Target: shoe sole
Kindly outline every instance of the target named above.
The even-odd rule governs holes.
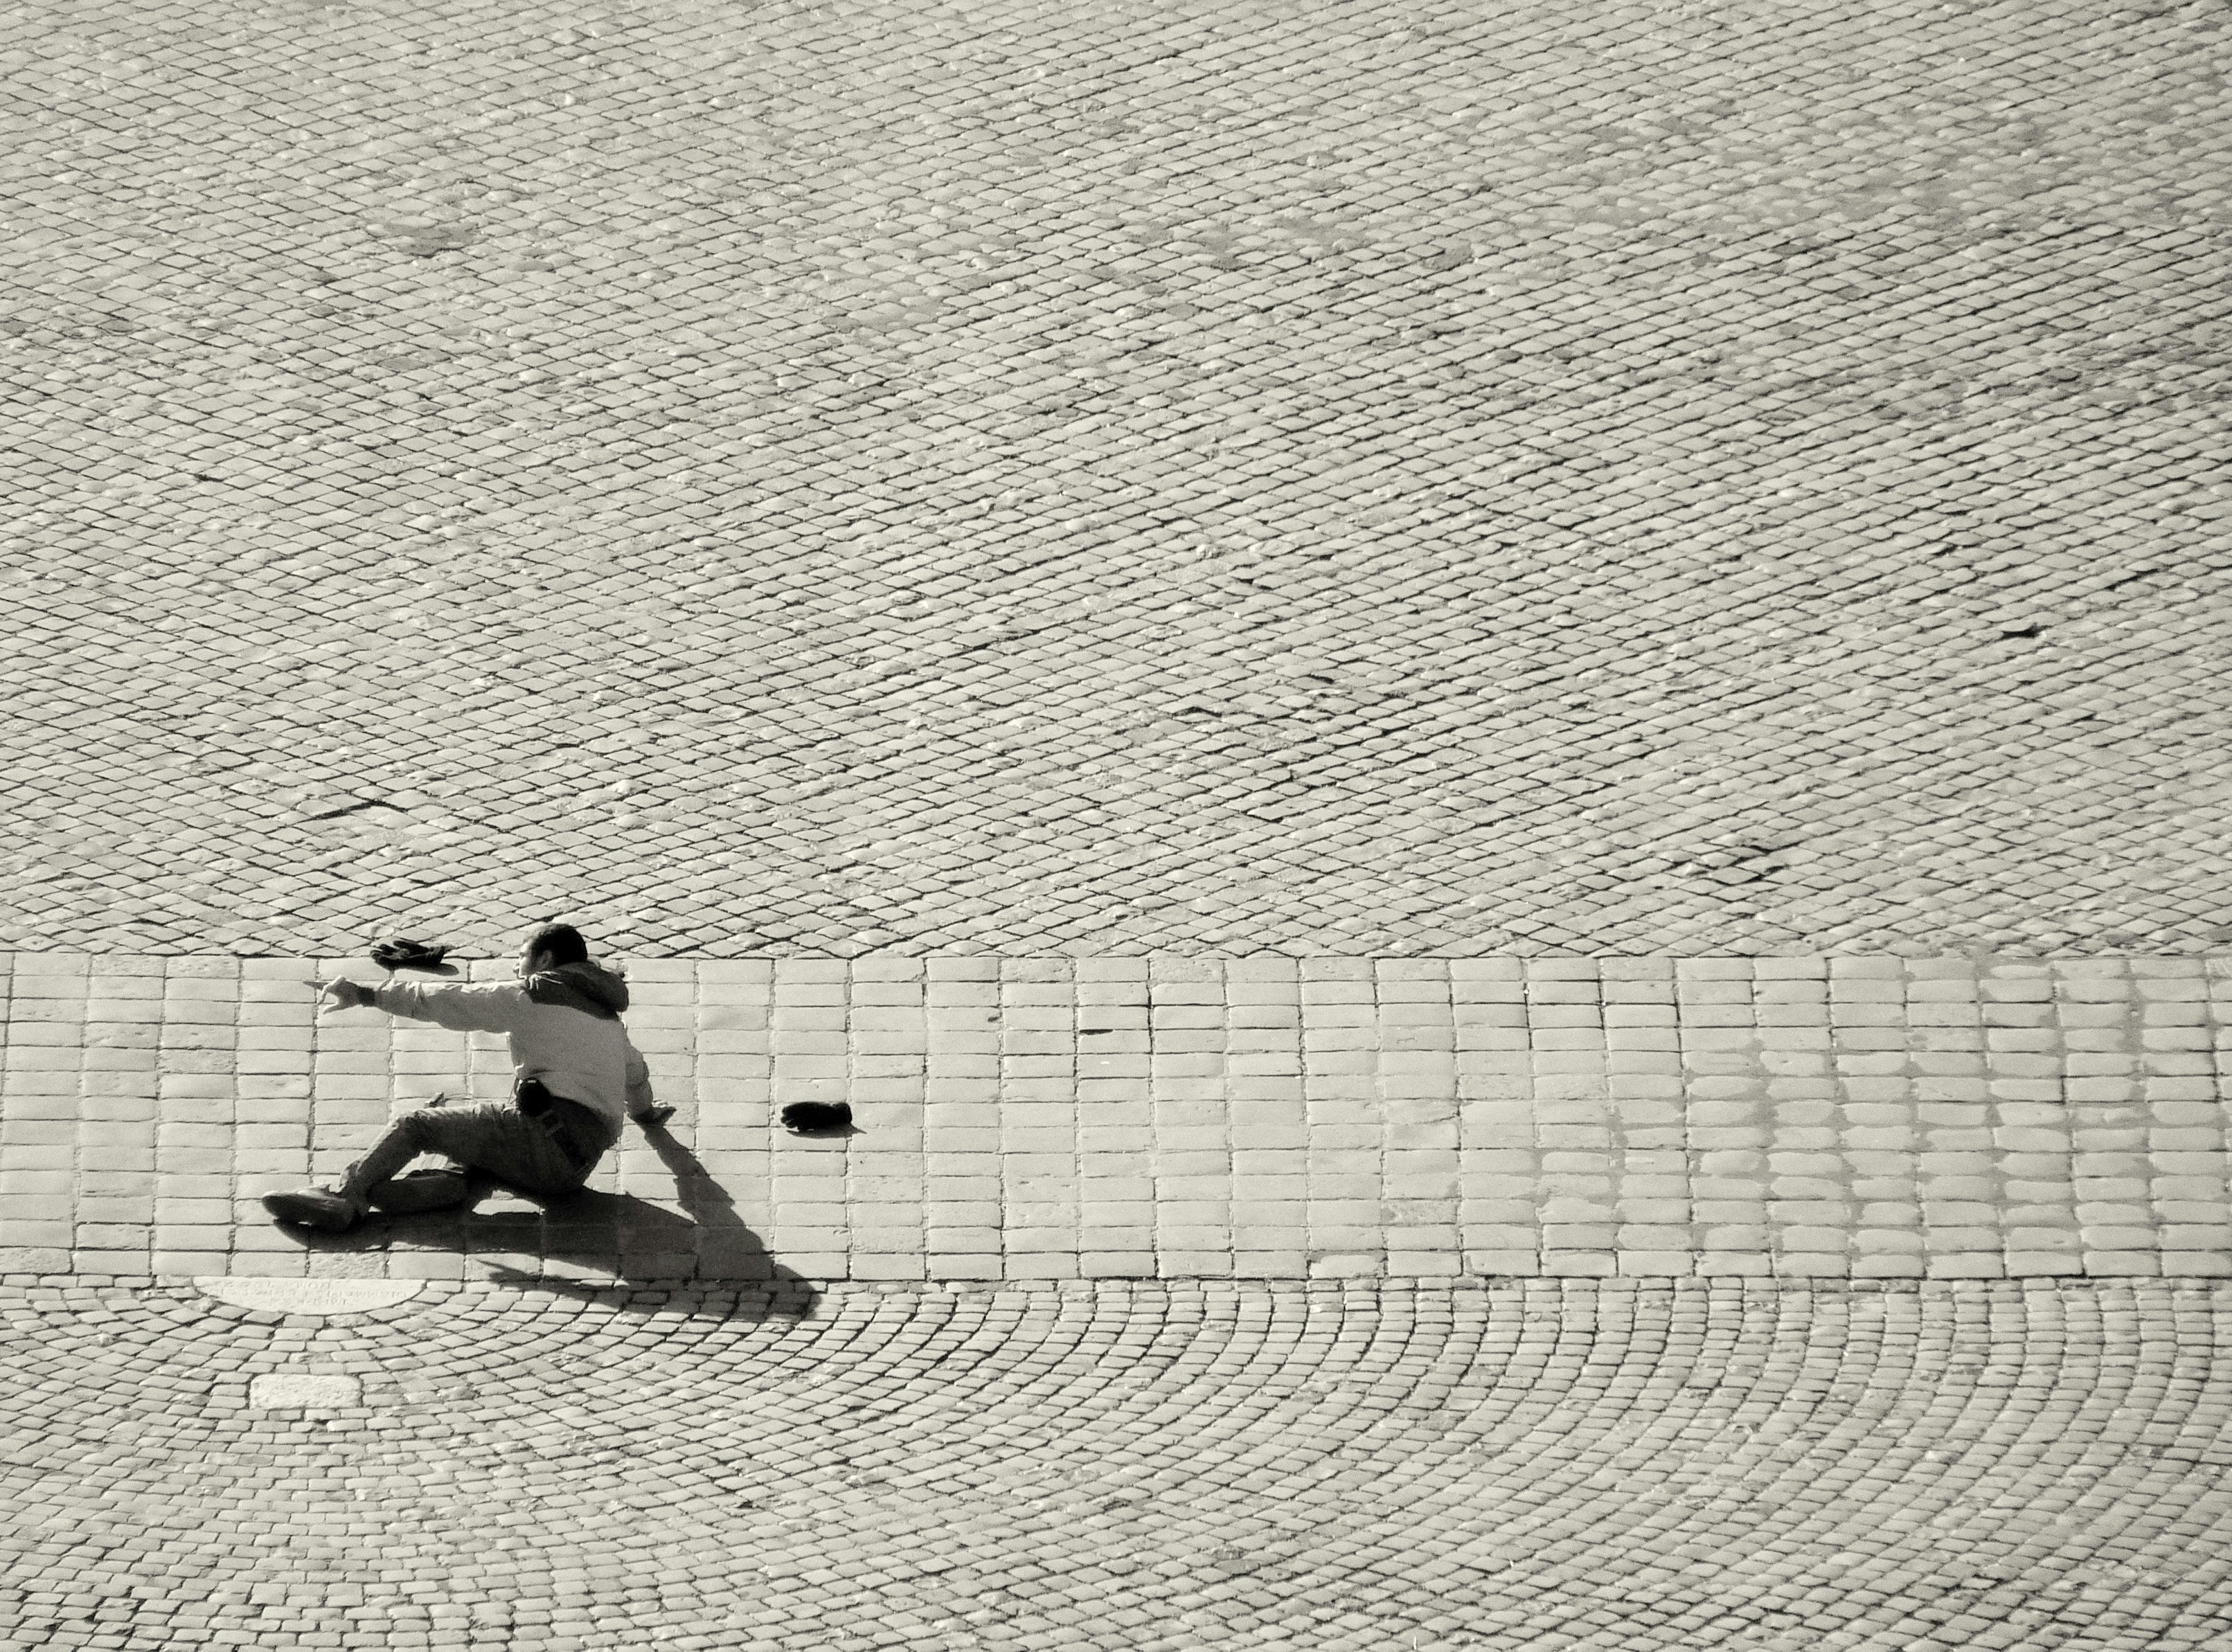
[[[285,1194],[263,1195],[261,1202],[268,1213],[281,1221],[327,1232],[347,1232],[357,1225],[358,1219],[353,1215],[337,1214],[321,1206],[298,1202],[295,1195]]]

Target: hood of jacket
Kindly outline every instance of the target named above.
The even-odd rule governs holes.
[[[575,1008],[602,1019],[618,1019],[629,1005],[629,991],[620,975],[593,962],[570,963],[527,977],[523,986],[532,1001]]]

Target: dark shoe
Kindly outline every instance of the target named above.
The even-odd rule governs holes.
[[[802,1102],[788,1105],[781,1110],[781,1118],[785,1129],[795,1134],[832,1134],[848,1130],[852,1124],[852,1111],[847,1103],[826,1104]]]
[[[371,1206],[388,1215],[411,1215],[455,1208],[469,1202],[473,1193],[470,1179],[464,1170],[430,1169],[414,1171],[389,1182],[369,1195]]]
[[[316,1189],[265,1195],[261,1202],[269,1213],[281,1221],[328,1232],[346,1232],[356,1226],[367,1212],[367,1205],[335,1192]]]

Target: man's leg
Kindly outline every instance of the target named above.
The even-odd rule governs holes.
[[[427,1152],[444,1155],[470,1176],[476,1172],[530,1192],[558,1194],[579,1186],[587,1174],[541,1126],[506,1103],[413,1110],[393,1121],[363,1158],[351,1165],[340,1189],[266,1195],[263,1203],[276,1216],[334,1232],[354,1226],[412,1160]],[[470,1192],[468,1180],[456,1186],[461,1200]],[[432,1207],[408,1198],[398,1201],[420,1209]]]
[[[396,1175],[367,1195],[373,1208],[389,1215],[416,1215],[449,1209],[477,1202],[488,1190],[488,1180],[454,1163],[438,1168],[423,1168]],[[436,1092],[423,1105],[428,1109],[442,1108],[454,1099],[448,1091]],[[358,1166],[351,1165],[349,1174],[354,1174]]]
[[[373,1208],[387,1215],[407,1215],[451,1209],[477,1202],[492,1185],[489,1178],[460,1166],[451,1164],[435,1168],[418,1168],[396,1176],[367,1195]]]
[[[584,1174],[542,1127],[507,1102],[413,1111],[397,1120],[363,1159],[352,1165],[339,1191],[344,1197],[368,1199],[393,1180],[417,1154],[428,1153],[444,1155],[459,1168],[533,1193],[557,1193],[579,1183]]]
[[[261,1200],[267,1210],[281,1220],[327,1231],[347,1231],[361,1221],[369,1210],[368,1191],[385,1185],[427,1150],[425,1121],[438,1115],[430,1109],[416,1109],[392,1120],[369,1153],[349,1167],[341,1189],[312,1189],[267,1195]],[[447,1096],[438,1094],[432,1107],[440,1109]]]

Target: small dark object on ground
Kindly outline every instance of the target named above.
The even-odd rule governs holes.
[[[454,974],[444,968],[444,961],[449,949],[445,946],[406,937],[390,937],[375,943],[369,953],[373,962],[390,972],[402,968]]]
[[[795,1134],[828,1134],[847,1130],[852,1126],[852,1112],[848,1103],[832,1104],[801,1102],[788,1105],[782,1109],[781,1118],[785,1128]]]

